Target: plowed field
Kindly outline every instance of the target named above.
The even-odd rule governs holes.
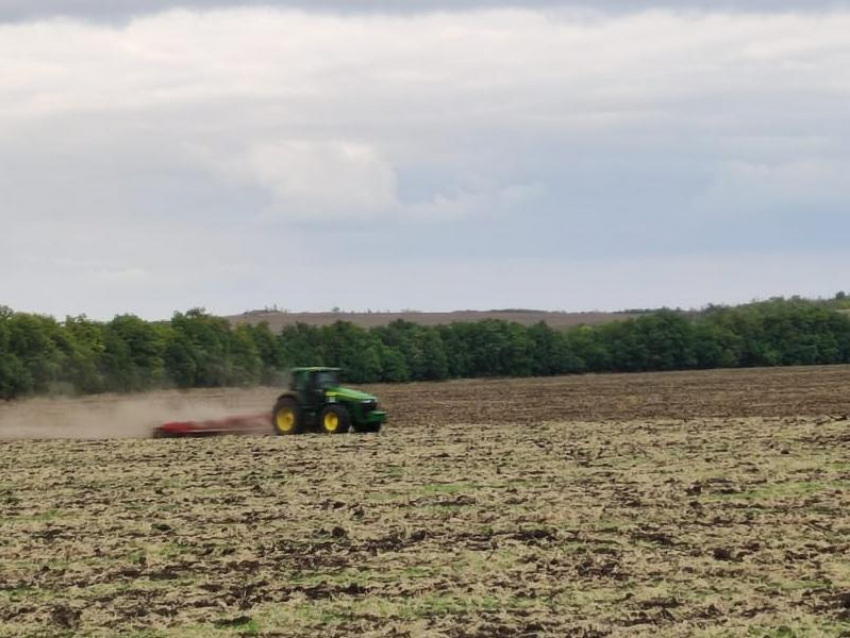
[[[0,542],[0,636],[482,636],[850,636],[850,367],[373,386],[393,419],[381,435],[364,435],[153,440],[133,438],[162,418],[260,411],[271,406],[275,390],[237,390],[34,402],[0,407]]]

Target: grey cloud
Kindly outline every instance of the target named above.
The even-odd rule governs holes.
[[[134,17],[179,8],[205,10],[222,8],[273,7],[348,14],[362,13],[409,14],[431,12],[458,11],[493,8],[559,9],[618,13],[662,8],[680,11],[787,12],[817,12],[850,8],[850,0],[712,0],[521,0],[362,0],[216,0],[88,0],[4,0],[0,6],[0,21],[14,22],[56,17],[66,17],[104,21],[121,21]]]

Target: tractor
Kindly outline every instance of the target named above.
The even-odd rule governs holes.
[[[278,397],[271,414],[272,432],[281,435],[294,435],[309,431],[316,431],[332,434],[342,434],[352,429],[356,432],[379,432],[386,419],[386,413],[377,409],[377,401],[374,396],[352,389],[339,386],[339,369],[323,367],[293,368],[288,389]],[[259,434],[269,431],[269,412],[258,414],[246,415],[203,421],[185,421],[165,423],[155,428],[153,434],[155,438],[193,437],[235,434]]]
[[[272,425],[276,433],[282,435],[291,435],[313,430],[331,434],[342,434],[352,429],[356,432],[378,432],[386,419],[386,413],[377,409],[377,399],[373,396],[363,392],[341,386],[339,380],[339,369],[323,367],[293,368],[289,389],[278,397],[272,413]]]

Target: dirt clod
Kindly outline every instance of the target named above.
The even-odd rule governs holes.
[[[65,605],[58,605],[53,607],[50,613],[50,618],[52,623],[57,626],[64,629],[74,629],[79,626],[82,613],[79,610],[71,608]]]

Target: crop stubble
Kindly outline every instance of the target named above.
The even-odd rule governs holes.
[[[241,635],[510,636],[563,635],[841,635],[850,633],[850,477],[849,368],[834,368],[463,382],[375,387],[394,419],[379,436],[234,437],[187,440],[11,440],[0,443],[0,636],[105,635],[170,636]],[[32,404],[34,416],[68,414],[129,418],[119,397]],[[216,410],[267,408],[274,390],[192,392],[186,399]],[[21,406],[0,407],[0,436],[6,415],[14,411],[18,428]],[[174,393],[147,396],[147,404],[176,401]]]

